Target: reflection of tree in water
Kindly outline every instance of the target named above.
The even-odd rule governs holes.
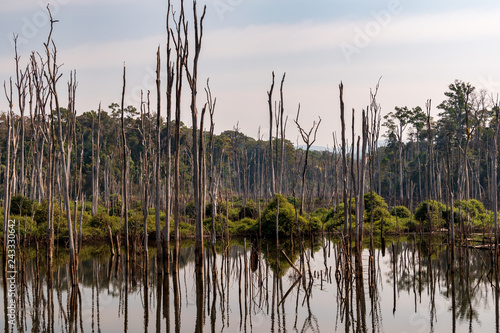
[[[488,279],[488,275],[492,268],[489,252],[475,249],[461,248],[455,249],[460,256],[456,258],[454,264],[456,272],[452,274],[449,258],[449,253],[444,246],[434,246],[440,242],[433,239],[433,246],[429,248],[429,242],[418,244],[418,240],[409,239],[406,241],[394,244],[387,249],[390,256],[390,264],[386,273],[386,283],[393,285],[395,279],[398,299],[401,291],[414,294],[415,302],[415,312],[422,297],[422,292],[427,291],[430,298],[430,310],[431,320],[437,320],[436,315],[435,293],[437,292],[452,304],[452,298],[456,306],[448,305],[448,312],[455,312],[455,318],[462,322],[476,323],[480,324],[478,308],[493,302],[488,291],[491,283]],[[397,265],[393,265],[395,259]]]
[[[461,327],[481,323],[481,309],[495,301],[495,294],[490,293],[492,274],[491,260],[487,251],[456,249],[455,272],[451,274],[449,254],[437,240],[432,242],[432,248],[411,236],[400,241],[391,241],[385,251],[367,251],[346,257],[341,243],[334,239],[305,240],[303,253],[298,242],[292,246],[283,242],[282,249],[296,268],[291,267],[285,257],[278,252],[280,270],[276,271],[276,249],[273,243],[234,239],[228,244],[206,245],[204,270],[196,271],[194,263],[194,247],[182,247],[180,255],[180,268],[176,274],[164,275],[156,273],[155,250],[151,249],[148,266],[144,264],[142,257],[128,263],[119,256],[111,257],[105,246],[102,255],[99,249],[82,249],[79,273],[80,284],[77,289],[71,288],[69,271],[64,263],[56,262],[50,274],[41,259],[28,258],[20,264],[18,326],[21,332],[29,330],[40,331],[100,331],[103,321],[108,322],[109,310],[121,323],[118,330],[135,330],[138,324],[161,331],[207,330],[229,332],[236,328],[242,331],[258,331],[272,328],[276,331],[320,331],[323,320],[315,302],[315,296],[327,290],[334,293],[330,304],[332,317],[336,313],[336,331],[384,332],[381,304],[382,297],[390,302],[392,296],[395,315],[402,304],[413,298],[416,313],[426,313],[427,323],[433,328],[442,311],[447,311]],[[143,313],[136,313],[137,306],[142,306]],[[429,302],[421,302],[426,296]],[[191,312],[194,317],[186,319]],[[391,287],[382,289],[383,284]],[[142,317],[140,322],[134,319]]]

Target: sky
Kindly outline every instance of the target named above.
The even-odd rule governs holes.
[[[332,132],[340,133],[339,83],[343,81],[345,110],[355,109],[356,132],[360,129],[362,109],[370,103],[370,92],[381,79],[377,99],[383,114],[393,111],[396,106],[423,107],[430,98],[434,116],[440,111],[435,108],[445,99],[446,88],[458,78],[494,95],[500,92],[500,22],[500,5],[499,1],[361,0],[199,0],[198,5],[200,13],[204,4],[207,9],[199,68],[199,108],[205,103],[204,88],[208,77],[213,95],[217,98],[215,116],[216,132],[233,129],[236,125],[244,134],[257,138],[259,129],[262,135],[268,136],[269,122],[267,95],[274,71],[276,75],[275,93],[285,72],[284,99],[285,114],[288,118],[286,137],[301,146],[294,120],[300,103],[300,124],[308,130],[317,119],[322,118],[315,146],[333,147]],[[151,91],[154,108],[156,52],[159,45],[165,60],[165,21],[167,5],[166,0],[49,0],[53,17],[60,21],[55,24],[53,38],[57,46],[59,62],[63,75],[58,86],[63,98],[70,71],[76,69],[78,84],[76,102],[77,113],[95,110],[101,102],[104,109],[121,98],[123,64],[127,71],[126,105],[140,106],[140,90]],[[0,79],[2,83],[15,76],[13,35],[18,35],[18,46],[22,66],[25,66],[31,52],[44,52],[43,44],[50,29],[45,0],[3,0],[0,9]],[[187,94],[184,98],[182,121],[192,126]],[[2,91],[0,98],[0,112],[6,111],[9,107]],[[185,0],[187,13],[192,13],[192,1]],[[172,1],[175,10],[179,9],[180,1]]]

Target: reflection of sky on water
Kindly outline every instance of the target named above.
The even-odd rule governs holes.
[[[280,279],[280,284],[273,285],[273,271],[269,269],[268,281],[263,280],[262,288],[259,287],[258,270],[253,273],[248,269],[248,283],[245,287],[245,272],[241,271],[241,318],[240,313],[240,256],[242,248],[233,249],[229,258],[230,278],[221,278],[222,255],[217,256],[217,277],[215,315],[215,332],[238,332],[246,328],[246,332],[293,331],[345,331],[345,313],[339,307],[339,296],[345,296],[345,290],[339,290],[335,279],[336,251],[332,242],[331,252],[320,249],[310,260],[311,271],[316,274],[308,302],[302,282],[296,285],[288,294],[282,305],[276,306],[296,280],[297,274],[290,268]],[[380,250],[375,250],[377,291],[378,295],[373,314],[369,288],[368,265],[369,252],[365,250],[362,257],[366,332],[447,332],[452,330],[451,293],[447,286],[450,281],[446,276],[446,252],[433,257],[434,292],[429,288],[428,261],[422,254],[422,291],[419,296],[418,255],[415,255],[416,268],[415,289],[413,289],[414,273],[412,253],[407,243],[401,243],[398,247],[397,277],[398,281],[395,313],[393,315],[394,301],[392,251],[390,245],[383,256]],[[77,318],[78,332],[82,324],[84,331],[121,332],[125,331],[125,312],[127,312],[127,331],[132,332],[144,331],[145,319],[145,304],[143,279],[139,268],[135,273],[135,286],[130,273],[128,300],[124,296],[125,267],[122,260],[118,279],[114,267],[108,284],[109,261],[89,259],[82,261],[81,276],[80,283],[81,311]],[[472,331],[494,332],[495,328],[495,294],[486,276],[488,272],[478,270],[482,261],[477,251],[471,255],[470,277],[475,279],[470,285],[473,312]],[[185,264],[178,273],[178,282],[180,297],[180,332],[195,332],[197,313],[197,298],[193,252],[188,249],[183,251]],[[65,318],[69,318],[68,297],[65,268],[58,273],[54,270],[54,331],[69,331]],[[158,303],[163,307],[163,290],[158,294],[157,285],[162,282],[154,271],[154,258],[151,258],[148,294],[148,332],[156,332],[158,322],[162,331],[166,331],[166,321],[160,308],[160,321],[156,321]],[[469,331],[469,306],[465,289],[467,284],[459,279],[460,273],[466,273],[465,267],[457,267],[455,283],[457,332]],[[212,261],[206,264],[205,279],[210,275],[210,281],[205,286],[204,311],[204,331],[211,331],[211,315],[213,298]],[[31,332],[35,313],[33,306],[34,279],[28,277],[28,291],[25,332]],[[352,313],[351,324],[357,329],[359,312],[356,304],[357,292],[357,280],[353,278],[349,285],[352,289],[349,295]],[[39,312],[42,328],[47,324],[47,285],[45,277],[40,276],[42,287]],[[175,332],[173,277],[169,277],[170,329]],[[97,311],[97,289],[92,290],[92,267],[99,272],[99,315]],[[324,252],[327,256],[327,266],[331,273],[331,281],[325,273],[325,263]],[[227,297],[229,283],[229,309],[227,309],[227,298],[221,304],[221,292]],[[266,274],[266,260],[260,260],[262,275]],[[57,294],[58,276],[62,290]],[[3,278],[0,295],[4,301]],[[5,306],[3,300],[0,304],[0,311],[4,312]],[[250,269],[250,251],[247,251],[248,267]],[[279,289],[279,295],[272,296],[274,288]],[[434,308],[431,314],[431,304],[434,297]],[[241,267],[244,268],[244,258],[241,257]],[[323,270],[323,284],[319,278]],[[340,288],[346,288],[343,280]],[[226,273],[227,260],[223,266]],[[415,312],[415,292],[417,308]]]

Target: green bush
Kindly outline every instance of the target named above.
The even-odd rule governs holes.
[[[257,215],[257,207],[256,203],[252,200],[247,200],[246,206],[242,204],[240,209],[239,212],[239,219],[247,218],[252,218]]]
[[[323,226],[323,224],[320,218],[316,216],[311,216],[309,220],[306,221],[306,232],[317,232],[322,230]]]
[[[18,215],[27,216],[32,214],[32,210],[34,205],[33,201],[32,201],[20,194],[16,195],[11,198],[11,202],[10,213],[13,215]]]
[[[280,235],[285,236],[297,233],[296,219],[295,210],[292,204],[289,203],[284,196],[280,194],[276,194],[274,198],[269,203],[265,208],[262,214],[261,220],[262,224],[262,235],[269,236],[275,235],[276,231],[276,224],[277,202],[279,201],[278,230]],[[301,230],[304,230],[305,224],[305,220],[302,216],[298,216],[299,226]]]
[[[48,206],[48,202],[45,198],[45,200],[43,200],[41,204],[35,204],[35,210],[34,219],[37,224],[38,225],[43,223],[47,223]],[[54,222],[55,221],[62,217],[61,216],[58,203],[54,200],[53,205]]]
[[[433,227],[437,227],[440,228],[446,226],[446,217],[448,213],[445,205],[437,201],[433,200],[427,200],[420,203],[417,207],[415,211],[415,218],[416,220],[424,223],[424,228],[428,230],[429,228],[430,218],[432,218]],[[430,215],[429,217],[428,210],[428,204],[429,206]]]
[[[317,208],[315,211],[310,214],[312,216],[310,217],[315,217],[319,218],[322,222],[326,222],[327,221],[327,217],[331,211],[326,208],[320,207],[322,208]]]
[[[383,209],[379,207],[374,212],[373,234],[375,235],[379,235],[381,226],[383,225],[383,233],[385,234],[389,232],[393,232],[397,230],[395,221],[394,217],[392,217],[388,211]],[[370,226],[369,224],[365,224],[366,228],[369,230]],[[379,216],[379,218],[375,220],[375,215]]]
[[[343,227],[344,223],[344,204],[343,202],[339,204],[328,213],[326,217],[326,222],[325,226],[328,230]],[[351,216],[354,221],[355,218],[355,212],[356,208],[355,201],[354,199],[351,199],[350,206],[350,210]]]
[[[235,221],[239,219],[240,213],[240,209],[236,207],[232,208],[231,209],[231,204],[229,201],[229,208],[228,212],[229,218],[230,220]],[[218,204],[218,208],[217,208],[220,214],[225,217],[226,215],[226,202],[224,201],[220,201]],[[208,215],[206,216],[210,216],[212,215]]]
[[[392,216],[396,216],[399,218],[407,218],[411,217],[411,213],[409,209],[404,206],[396,206],[391,209],[390,213]]]
[[[258,229],[258,222],[255,220],[248,217],[246,217],[234,223],[234,227],[233,231],[236,233],[241,235],[256,232]]]
[[[180,236],[184,238],[187,237],[191,237],[195,236],[195,226],[184,222],[180,222]],[[173,230],[172,228],[171,230]]]
[[[377,194],[373,192],[369,192],[364,194],[365,216],[365,222],[371,222],[371,211],[373,208],[374,214],[374,221],[379,220],[384,216],[390,216],[388,209],[388,205],[382,197]],[[371,203],[373,199],[373,204]]]
[[[118,230],[119,222],[117,217],[108,215],[104,212],[98,212],[97,214],[90,218],[89,225],[91,228],[95,228],[102,231],[106,236],[107,234],[107,224],[109,224],[112,230],[113,234],[117,232]]]
[[[454,206],[456,211],[460,209],[462,214],[462,218],[467,218],[467,214],[473,220],[481,214],[484,214],[486,211],[483,204],[477,200],[473,199],[469,199],[471,200],[458,200],[454,202]]]
[[[391,219],[391,215],[388,210],[382,207],[376,207],[373,212],[373,217],[374,221],[379,221],[383,219],[386,221]]]

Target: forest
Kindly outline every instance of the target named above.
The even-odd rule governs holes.
[[[148,241],[155,241],[159,261],[178,260],[180,238],[193,237],[196,242],[197,253],[202,253],[204,240],[228,240],[231,235],[245,235],[262,239],[300,241],[303,236],[323,232],[336,233],[360,250],[365,235],[369,235],[372,248],[375,234],[449,232],[449,241],[454,245],[456,234],[460,241],[468,241],[471,234],[479,232],[491,243],[498,233],[497,208],[498,120],[499,104],[489,92],[479,91],[469,83],[457,80],[449,85],[437,107],[438,117],[432,116],[433,106],[429,100],[422,106],[400,106],[389,112],[383,111],[377,101],[378,84],[370,93],[370,104],[364,110],[344,110],[343,83],[331,90],[339,94],[339,105],[330,109],[341,121],[342,133],[333,133],[332,150],[317,150],[314,145],[318,128],[329,125],[317,120],[309,129],[300,120],[300,107],[292,121],[284,113],[284,73],[280,81],[270,72],[269,87],[263,87],[263,97],[267,91],[268,109],[260,111],[269,118],[268,132],[253,138],[242,133],[237,125],[216,135],[214,117],[217,113],[217,104],[208,80],[202,88],[198,81],[198,61],[202,52],[204,9],[201,14],[194,1],[191,23],[187,21],[184,5],[176,12],[168,6],[166,52],[157,51],[156,91],[143,91],[140,105],[123,105],[127,84],[124,65],[122,101],[77,114],[75,104],[78,83],[76,71],[71,71],[66,85],[68,100],[63,102],[60,93],[64,88],[56,43],[51,36],[58,23],[47,10],[51,23],[43,54],[33,53],[22,61],[16,50],[15,76],[4,83],[4,92],[10,108],[0,114],[2,216],[4,253],[7,253],[7,226],[10,219],[18,220],[19,238],[40,241],[47,249],[48,262],[52,259],[55,243],[68,244],[73,284],[78,284],[78,252],[84,242],[109,241],[111,254],[125,250],[126,259],[148,249]],[[295,145],[286,135],[287,126],[297,126],[302,141]],[[181,114],[187,113],[193,118],[190,126],[180,122]],[[181,108],[183,91],[189,92],[188,108]],[[355,119],[361,119],[361,133],[355,133]],[[160,75],[162,66],[166,66],[166,78]],[[161,80],[166,80],[166,91],[162,90]]]

